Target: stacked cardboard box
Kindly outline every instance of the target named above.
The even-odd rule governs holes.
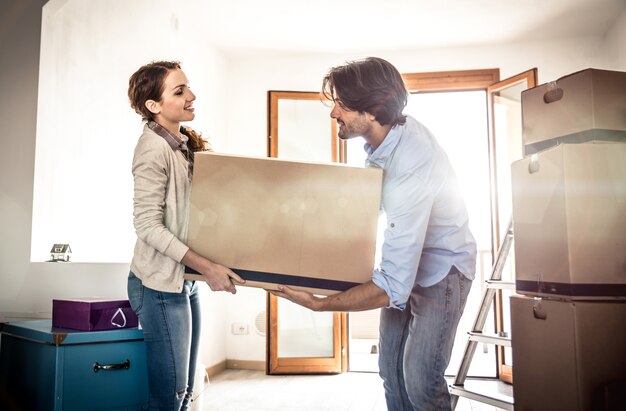
[[[616,298],[626,296],[626,143],[582,143],[578,144],[562,144],[512,163],[512,181],[514,229],[516,258],[516,287],[518,293],[536,296],[564,296],[570,298]]]
[[[522,92],[522,131],[525,155],[529,155],[563,143],[579,143],[593,141],[626,142],[626,118],[625,107],[626,73],[617,71],[587,69],[563,77],[559,79]]]
[[[626,384],[626,358],[624,354],[626,315],[626,73],[602,70],[587,69],[522,93],[522,115],[525,158],[512,164],[513,213],[516,263],[516,292],[525,296],[512,297],[512,335],[515,408],[522,410],[576,410],[601,409],[599,404],[614,404],[625,399],[618,388]]]
[[[626,390],[626,304],[622,301],[589,301],[546,299],[536,299],[518,296],[511,298],[513,366],[513,383],[515,410],[532,411],[551,411],[624,410]]]
[[[568,298],[626,298],[626,73],[602,70],[588,69],[564,77],[556,81],[522,92],[522,135],[526,157],[512,164],[513,213],[516,261],[516,286],[519,293],[542,296],[564,296]]]

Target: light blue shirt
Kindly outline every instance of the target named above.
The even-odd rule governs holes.
[[[473,281],[476,267],[476,243],[469,229],[467,211],[459,190],[455,173],[447,156],[430,131],[412,117],[407,116],[406,124],[393,127],[377,150],[367,143],[364,148],[367,154],[366,166],[383,168],[382,209],[387,218],[380,266],[374,269],[372,279],[375,284],[386,292],[390,300],[390,307],[404,309],[415,283],[427,288],[443,280],[453,266],[469,279]]]

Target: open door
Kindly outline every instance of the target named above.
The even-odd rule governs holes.
[[[267,293],[267,303],[266,370],[267,374],[289,374],[340,373],[347,370],[347,317],[346,313],[314,312],[286,300]],[[345,144],[340,144],[337,134],[336,121],[330,118],[328,108],[321,104],[320,93],[313,92],[268,91],[268,156],[297,161],[336,162],[345,157],[343,153]],[[328,135],[328,139],[319,139],[323,135]]]
[[[523,158],[522,126],[521,119],[521,92],[537,85],[537,69],[535,68],[490,85],[487,90],[489,127],[489,143],[491,203],[492,259],[494,261],[507,228],[508,222],[512,215],[510,166],[512,162]],[[498,290],[495,297],[495,328],[497,333],[510,335],[510,313],[508,299],[510,291]],[[512,383],[512,357],[510,349],[498,346],[496,352],[497,359],[498,375],[501,380]],[[513,246],[502,274],[502,281],[514,281],[514,256]]]

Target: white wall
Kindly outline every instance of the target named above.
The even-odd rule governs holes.
[[[159,59],[180,60],[198,98],[195,103],[197,119],[190,125],[208,136],[217,136],[212,140],[218,148],[225,135],[221,119],[225,116],[227,95],[222,88],[225,71],[225,60],[201,33],[196,15],[168,0],[137,0],[130,2],[108,1],[52,0],[44,7],[41,47],[33,215],[32,261],[44,261],[49,258],[50,246],[55,243],[70,243],[73,253],[72,260],[79,262],[127,262],[131,259],[135,236],[132,226],[132,182],[130,168],[134,146],[142,128],[140,117],[129,107],[127,92],[129,76],[140,66],[150,61]],[[141,18],[148,11],[150,18]]]
[[[611,28],[606,36],[605,45],[607,52],[610,57],[613,69],[617,70],[626,71],[626,9],[620,15],[615,24]]]
[[[269,89],[318,91],[322,77],[330,67],[364,55],[306,55],[298,54],[255,57],[223,55],[202,36],[199,16],[178,15],[173,1],[150,0],[150,10],[156,10],[158,17],[148,22],[140,17],[148,0],[126,2],[134,9],[116,13],[119,1],[90,2],[87,24],[84,15],[75,15],[84,7],[74,2],[53,1],[48,5],[76,20],[64,29],[97,27],[99,32],[88,34],[89,40],[54,31],[42,41],[63,40],[64,44],[53,46],[53,50],[67,49],[73,59],[57,72],[42,72],[41,82],[80,79],[78,94],[64,95],[62,90],[51,90],[52,84],[42,84],[42,100],[39,104],[41,127],[59,128],[58,139],[70,133],[81,147],[112,161],[104,164],[100,158],[89,164],[117,173],[118,185],[103,188],[107,202],[129,202],[115,211],[119,214],[130,212],[130,154],[140,125],[120,93],[124,93],[127,76],[141,63],[154,58],[175,58],[181,60],[197,96],[198,115],[192,126],[209,135],[218,150],[232,153],[263,156],[266,151],[266,93]],[[8,24],[0,28],[0,88],[3,98],[3,108],[0,112],[0,130],[3,145],[0,151],[0,221],[2,240],[0,250],[0,314],[50,317],[51,298],[93,295],[124,296],[128,262],[100,264],[82,263],[60,264],[30,262],[36,132],[40,28],[42,0],[10,0],[2,2],[0,11]],[[370,54],[387,58],[404,72],[500,67],[502,79],[532,67],[538,67],[540,84],[586,67],[626,70],[626,18],[624,13],[605,38],[580,38],[558,41],[463,49],[411,50]],[[265,308],[265,292],[257,289],[241,288],[236,296],[210,293],[204,286],[204,345],[201,359],[208,367],[226,359],[265,360],[265,338],[255,333],[252,326],[256,314]],[[236,336],[229,332],[232,321],[250,324],[250,335]],[[85,214],[79,207],[77,212],[88,226],[94,218],[106,220],[108,213]],[[83,117],[95,130],[69,130]],[[42,137],[41,147],[37,147],[38,160],[46,161],[43,146],[51,142]],[[84,177],[73,172],[58,177],[71,183]],[[118,232],[106,231],[105,240],[116,241]],[[42,108],[47,100],[46,110],[56,113],[57,119],[48,118]],[[98,75],[84,75],[79,68],[97,70]],[[105,96],[111,100],[103,107],[97,104]],[[111,152],[110,142],[120,145],[117,152]],[[41,220],[35,230],[44,236],[52,232],[39,230]],[[88,47],[97,40],[104,40],[104,45]],[[37,249],[51,247],[45,239]],[[38,207],[45,194],[35,197]],[[179,34],[172,33],[178,19]],[[88,192],[100,199],[102,192]],[[113,19],[110,27],[101,19]],[[41,60],[54,58],[43,54]]]

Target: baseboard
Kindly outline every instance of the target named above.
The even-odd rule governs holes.
[[[266,371],[266,361],[244,360],[237,360],[227,359],[226,362],[226,369],[241,369],[245,370]]]
[[[221,362],[209,367],[206,367],[206,372],[209,378],[210,378],[218,374],[227,369],[239,369],[243,370],[266,371],[266,365],[265,361],[239,360],[230,360],[230,359]]]
[[[209,379],[214,376],[225,370],[227,367],[227,361],[223,361],[221,362],[209,367],[206,367],[206,372],[209,378]]]

